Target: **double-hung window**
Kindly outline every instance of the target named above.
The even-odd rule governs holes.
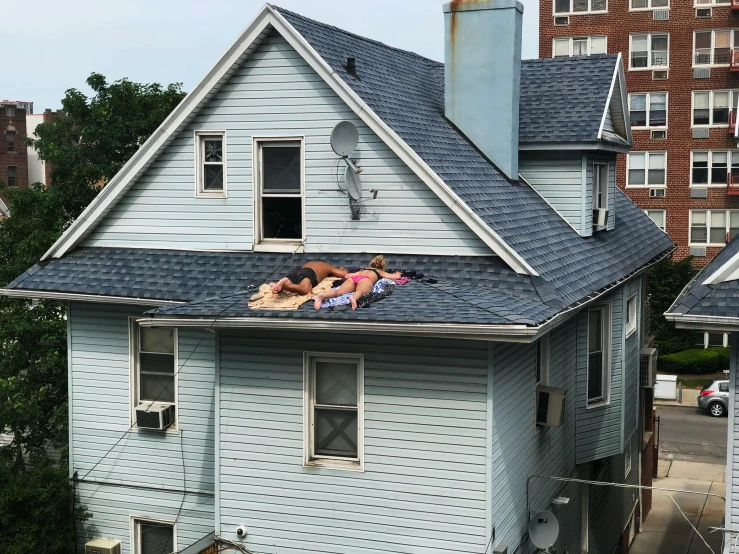
[[[730,5],[731,0],[694,0],[695,7],[707,6]]]
[[[15,132],[13,131],[6,131],[7,152],[14,152],[15,150]]]
[[[210,131],[199,131],[195,133],[196,153],[196,176],[197,184],[196,195],[202,197],[224,197],[226,193],[226,138],[224,132]]]
[[[637,300],[637,296],[635,295],[628,298],[627,302],[626,311],[626,320],[625,324],[626,330],[626,335],[629,336],[635,332],[637,328],[638,305]]]
[[[648,209],[644,211],[648,216],[662,231],[666,231],[666,210],[654,210]]]
[[[361,470],[363,466],[363,404],[364,400],[363,385],[363,357],[359,355],[319,354],[305,353],[304,360],[304,465],[338,469]]]
[[[10,187],[15,187],[17,183],[16,180],[16,166],[8,166],[7,169],[7,186]]]
[[[602,13],[607,11],[607,0],[554,0],[554,13],[557,15],[575,13]]]
[[[739,174],[739,150],[731,151],[695,151],[691,152],[691,185],[696,186],[726,186],[728,181],[728,174],[736,175]]]
[[[593,166],[593,209],[607,209],[608,205],[608,180],[609,174],[608,169],[608,165],[604,163],[595,163]]]
[[[133,537],[133,541],[132,554],[168,554],[176,551],[174,523],[154,520],[134,518],[132,531]]]
[[[304,206],[304,142],[302,138],[290,139],[254,139],[256,178],[255,188],[256,194],[256,243],[274,248],[284,247],[292,252],[304,239],[304,220],[303,216]]]
[[[664,33],[642,33],[630,35],[630,69],[660,69],[669,66],[669,35]]]
[[[546,386],[549,384],[549,367],[550,355],[549,336],[548,334],[541,337],[536,343],[536,384]]]
[[[669,0],[630,0],[630,10],[646,10],[663,9],[669,7]]]
[[[585,37],[569,37],[555,38],[553,44],[553,57],[584,56],[594,54],[603,54],[607,53],[607,36],[587,36]]]
[[[666,186],[666,152],[634,152],[627,155],[627,186],[638,186],[661,187]]]
[[[737,103],[739,100],[739,90],[715,90],[711,91],[693,91],[693,116],[692,123],[694,127],[699,126],[728,126],[730,119],[730,113],[736,114],[737,110]]]
[[[690,244],[699,245],[723,246],[739,232],[739,210],[691,210],[690,215]]]
[[[630,119],[633,128],[661,128],[667,126],[667,92],[652,92],[650,93],[634,93],[629,95]]]
[[[694,66],[729,65],[731,60],[731,51],[739,41],[737,38],[737,30],[728,29],[730,30],[702,30],[694,32]]]
[[[587,405],[592,405],[608,401],[610,357],[610,305],[603,304],[590,307],[588,315],[589,320],[588,331],[588,361],[587,384]]]
[[[140,404],[151,404],[156,403],[174,405],[176,401],[177,330],[173,328],[160,327],[156,328],[140,327],[132,320],[131,325],[131,333],[133,342],[134,384],[134,408]]]

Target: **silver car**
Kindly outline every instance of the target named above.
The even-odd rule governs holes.
[[[729,380],[714,380],[713,382],[703,387],[697,401],[699,407],[707,411],[712,417],[720,417],[726,415],[728,411],[729,397]]]

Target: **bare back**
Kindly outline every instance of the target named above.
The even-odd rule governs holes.
[[[330,276],[342,278],[347,274],[346,268],[338,268],[332,265],[322,261],[312,261],[304,264],[302,267],[311,269],[315,272],[319,283],[326,278]]]

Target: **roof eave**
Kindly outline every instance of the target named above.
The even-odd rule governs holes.
[[[591,141],[555,142],[523,142],[519,144],[519,151],[603,151],[619,153],[628,153],[631,149],[631,144],[625,145],[620,145],[602,140],[595,140]]]
[[[675,323],[677,328],[702,330],[707,331],[722,331],[726,332],[739,331],[739,317],[731,317],[711,316],[676,313],[667,311],[663,315],[667,320]]]

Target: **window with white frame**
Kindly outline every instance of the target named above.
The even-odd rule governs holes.
[[[571,13],[575,14],[580,13],[607,12],[607,0],[554,0],[554,14],[567,14]]]
[[[634,435],[633,432],[627,441],[625,446],[624,455],[624,476],[627,477],[629,476],[632,469],[632,443]]]
[[[587,404],[591,405],[608,402],[610,355],[610,305],[606,304],[592,306],[589,310],[588,343]]]
[[[728,181],[728,175],[739,175],[739,150],[731,151],[691,151],[691,185],[706,186],[726,186]]]
[[[648,216],[662,231],[666,231],[666,210],[656,210],[646,209],[645,212]]]
[[[549,336],[547,333],[536,342],[536,384],[546,386],[549,384],[549,365],[550,359]]]
[[[303,200],[304,182],[303,153],[303,139],[254,139],[257,172],[255,172],[257,197],[256,204],[257,211],[256,226],[257,244],[285,244],[293,247],[303,241]]]
[[[567,37],[555,38],[553,44],[553,57],[584,56],[594,54],[603,54],[607,53],[607,36],[587,36],[585,37]]]
[[[627,301],[626,312],[626,320],[625,324],[626,330],[626,335],[629,336],[635,332],[637,328],[637,319],[638,311],[637,296],[635,295],[630,297]]]
[[[224,132],[204,131],[199,131],[195,133],[196,141],[196,164],[197,196],[208,197],[223,197],[226,193],[226,145]]]
[[[361,469],[363,461],[363,357],[359,355],[308,353],[304,355],[304,428],[305,434],[304,465],[342,469]]]
[[[737,103],[739,100],[739,90],[715,90],[711,91],[693,91],[693,113],[692,124],[694,127],[701,126],[728,126],[730,119],[730,113],[736,114],[737,110]]]
[[[595,163],[593,166],[593,209],[607,209],[608,205],[608,179],[609,175],[608,168],[608,164],[604,163]]]
[[[728,347],[728,333],[704,332],[703,337],[703,342],[699,345],[705,349],[713,347]]]
[[[627,155],[627,186],[638,186],[661,187],[666,186],[666,152],[648,151],[650,152],[633,152]]]
[[[667,100],[668,96],[666,92],[653,92],[649,93],[633,93],[629,95],[630,120],[633,128],[661,128],[667,126]]]
[[[133,543],[132,554],[160,554],[176,552],[174,523],[156,520],[143,519],[133,518]]]
[[[669,66],[669,35],[664,33],[642,33],[630,35],[630,69],[660,69]]]
[[[702,245],[722,246],[726,244],[727,240],[731,240],[739,231],[739,210],[690,210],[690,243],[694,245]]]
[[[704,66],[729,65],[731,60],[731,54],[732,50],[739,41],[739,36],[737,30],[731,29],[726,30],[702,30],[694,31],[694,56],[693,60],[694,66]]]
[[[697,7],[713,6],[724,5],[730,5],[730,0],[695,0],[693,4]]]
[[[669,0],[630,0],[630,10],[644,10],[663,9],[669,7]]]
[[[148,404],[157,403],[175,405],[176,398],[177,330],[173,328],[160,327],[156,328],[142,327],[131,321],[131,334],[133,342],[134,392],[134,408],[143,403]]]

